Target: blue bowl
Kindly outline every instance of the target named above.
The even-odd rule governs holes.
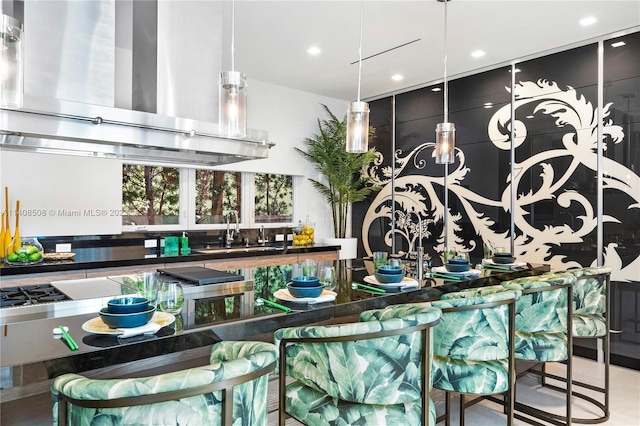
[[[104,323],[113,329],[122,328],[132,328],[141,326],[147,324],[152,317],[157,307],[150,305],[147,310],[139,312],[129,313],[111,313],[108,308],[103,308],[100,312],[100,316]]]
[[[492,259],[494,263],[501,264],[509,264],[514,263],[515,259],[515,257],[509,256],[493,256]]]
[[[109,300],[107,304],[108,306],[108,312],[117,314],[122,313],[132,313],[146,311],[149,307],[149,300],[145,298],[141,297],[125,297]]]
[[[377,281],[382,284],[388,284],[399,283],[403,280],[405,276],[404,272],[396,274],[383,273],[375,272],[374,274]]]
[[[453,264],[469,265],[469,261],[468,259],[458,258],[452,258],[448,260],[448,263]]]
[[[513,257],[512,254],[513,253],[505,252],[497,252],[492,256],[499,257]]]
[[[403,273],[403,272],[402,268],[398,266],[386,265],[381,265],[380,267],[379,265],[377,272],[383,274],[399,274]]]
[[[323,290],[324,286],[325,285],[321,285],[312,287],[307,286],[307,287],[294,286],[292,283],[287,284],[287,288],[290,294],[295,298],[315,298],[320,296]]]
[[[291,285],[297,287],[316,287],[320,285],[318,276],[299,276],[297,277],[292,277],[291,281]]]
[[[444,265],[448,272],[465,272],[469,270],[470,270],[470,265],[467,263],[463,264],[451,263],[447,263]]]

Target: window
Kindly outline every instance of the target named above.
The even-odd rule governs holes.
[[[163,225],[179,223],[179,169],[167,167],[136,165],[123,165],[122,197],[122,225]]]
[[[123,212],[122,223],[124,231],[157,230],[222,229],[228,219],[233,222],[237,221],[245,227],[273,224],[293,223],[293,175],[243,173],[234,171],[123,164],[122,169],[122,205]],[[237,212],[237,220],[234,214],[229,212]]]
[[[292,176],[288,175],[266,174],[255,174],[255,223],[277,223],[292,222],[293,210],[293,201]]]
[[[225,223],[226,219],[225,215],[230,211],[237,211],[238,217],[242,217],[241,193],[242,189],[242,174],[239,172],[233,172],[197,169],[195,172],[195,190],[196,194],[195,213],[195,223],[200,224],[218,224]]]

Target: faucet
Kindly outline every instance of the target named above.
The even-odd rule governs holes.
[[[235,233],[236,237],[239,233],[240,228],[239,225],[239,220],[237,211],[231,209],[226,216],[226,248],[230,248],[234,240],[234,231],[230,231],[230,216],[233,214],[236,220]]]

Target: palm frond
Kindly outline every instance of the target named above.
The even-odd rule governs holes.
[[[352,203],[364,200],[368,195],[380,189],[376,186],[369,185],[369,179],[362,176],[361,170],[374,161],[377,155],[375,149],[371,149],[367,152],[362,154],[355,154],[346,152],[346,134],[347,120],[346,113],[341,120],[325,105],[321,104],[328,118],[323,119],[317,118],[317,127],[318,133],[303,140],[306,150],[293,148],[316,168],[326,179],[326,183],[321,182],[313,179],[309,179],[316,190],[331,204],[333,217],[335,237],[344,238],[346,230],[346,221],[348,209]],[[375,129],[369,128],[370,141],[375,136]]]

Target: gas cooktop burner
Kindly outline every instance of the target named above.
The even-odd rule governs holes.
[[[37,304],[42,303],[69,300],[69,299],[66,295],[50,285],[29,285],[31,286],[10,287],[0,289],[0,307],[6,307]]]

